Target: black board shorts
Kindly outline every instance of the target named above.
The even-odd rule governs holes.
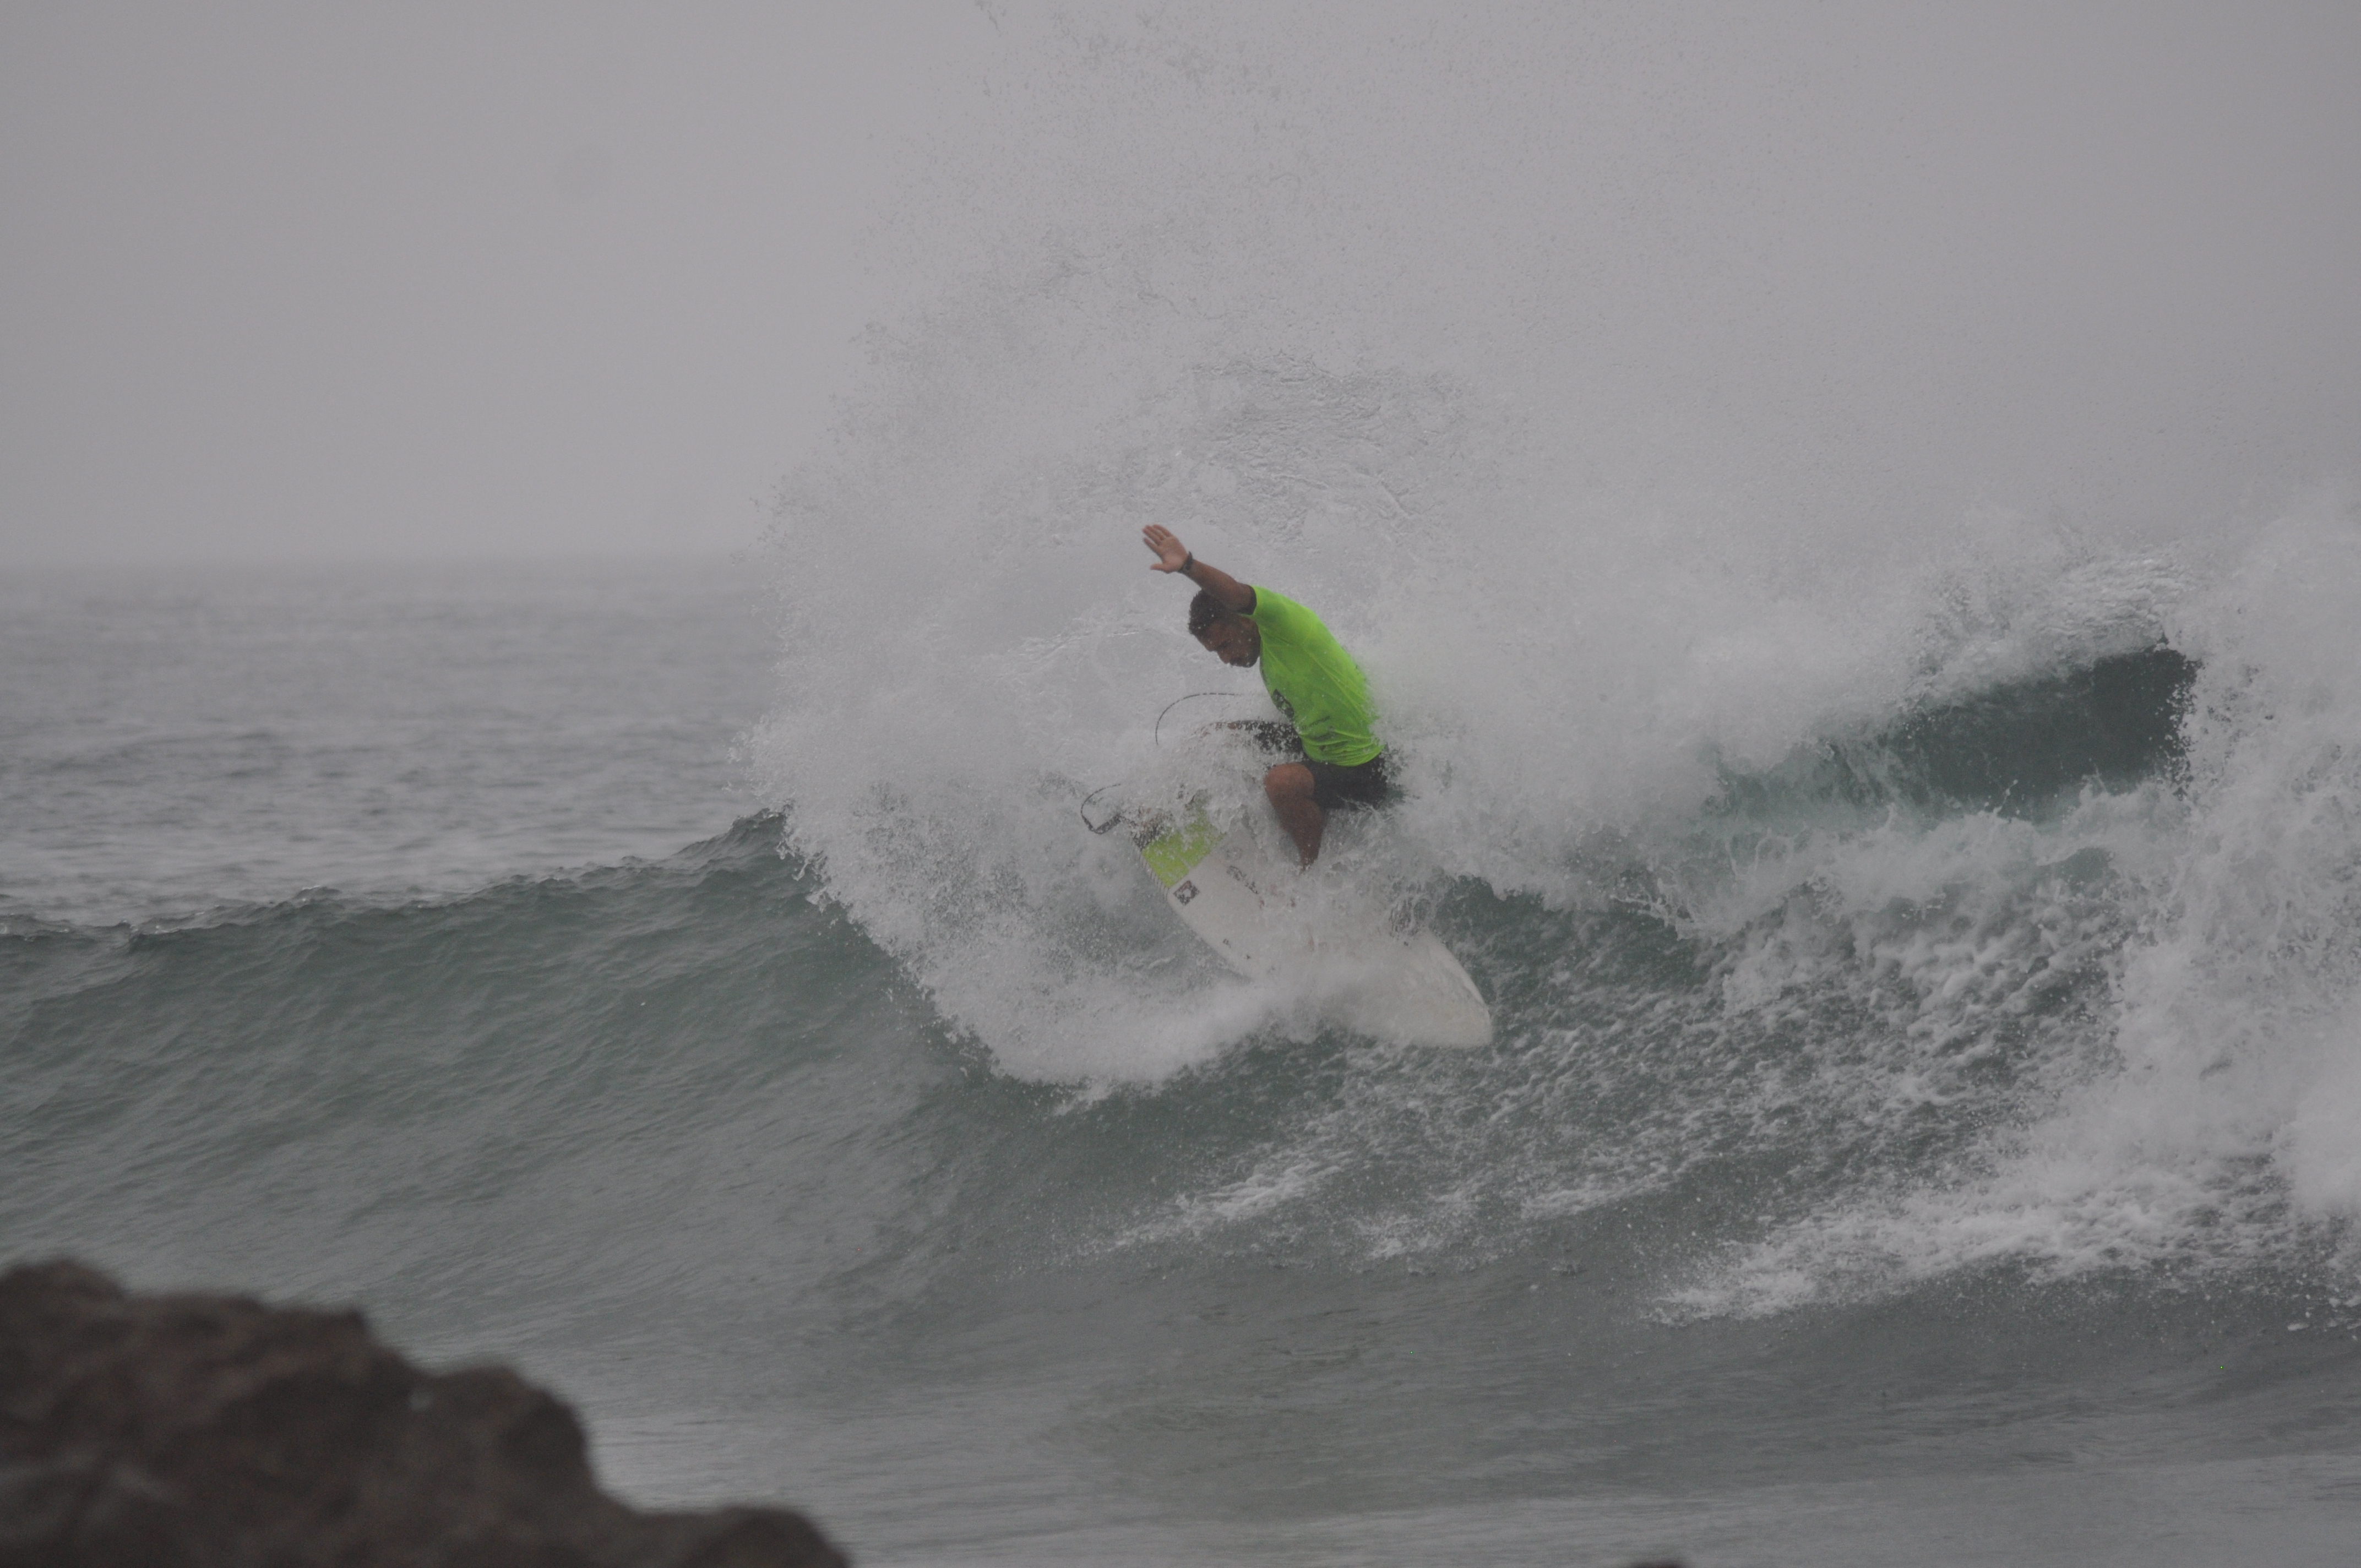
[[[1327,812],[1345,806],[1377,807],[1386,803],[1391,793],[1386,767],[1387,756],[1382,752],[1367,762],[1350,766],[1304,760],[1302,763],[1313,776],[1312,800]]]
[[[1384,805],[1391,795],[1385,752],[1360,765],[1343,765],[1312,761],[1304,755],[1299,737],[1291,725],[1270,721],[1252,721],[1246,727],[1264,750],[1286,753],[1309,770],[1313,779],[1313,801],[1327,812],[1345,806],[1376,807]]]

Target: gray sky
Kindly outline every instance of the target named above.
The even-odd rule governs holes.
[[[757,536],[773,484],[829,434],[832,400],[861,384],[868,324],[909,323],[972,278],[1108,257],[1110,243],[1198,250],[1197,300],[1211,315],[1291,296],[1352,312],[1361,349],[1521,391],[1554,373],[1567,424],[1616,433],[1613,452],[1773,454],[1808,488],[1868,482],[2040,506],[2223,507],[2248,486],[2333,478],[2361,439],[2361,5],[1343,5],[1075,7],[1071,23],[1035,7],[944,0],[625,6],[590,4],[180,5],[0,0],[0,562],[730,550]]]
[[[856,256],[895,163],[990,25],[972,5],[927,0],[651,6],[592,4],[7,3],[0,26],[0,560],[111,560],[736,547],[754,537],[770,488],[824,425],[875,301]]]

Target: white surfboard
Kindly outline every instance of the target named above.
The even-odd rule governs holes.
[[[1470,1047],[1489,1044],[1493,1030],[1490,1013],[1470,975],[1431,930],[1420,926],[1400,930],[1376,909],[1361,919],[1338,919],[1332,909],[1314,920],[1291,890],[1299,874],[1291,861],[1281,861],[1244,826],[1225,832],[1201,810],[1193,810],[1140,839],[1140,853],[1176,912],[1236,972],[1252,980],[1303,973],[1324,993],[1326,1009],[1341,1024],[1374,1037],[1417,1046]]]

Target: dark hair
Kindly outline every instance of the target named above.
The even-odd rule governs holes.
[[[1227,619],[1243,619],[1237,613],[1217,600],[1210,590],[1199,589],[1189,604],[1188,629],[1192,636],[1202,637],[1216,620]]]

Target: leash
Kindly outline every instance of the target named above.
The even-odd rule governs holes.
[[[1119,808],[1111,813],[1104,823],[1093,822],[1089,816],[1089,806],[1101,795],[1128,781],[1125,780],[1098,787],[1084,797],[1077,809],[1083,822],[1093,834],[1102,836],[1113,830],[1122,820],[1122,812]],[[1209,691],[1186,694],[1166,705],[1159,712],[1152,730],[1152,742],[1160,747],[1160,728],[1164,719],[1175,707],[1189,700],[1211,697],[1235,697],[1245,694]]]
[[[1152,733],[1153,742],[1160,746],[1160,727],[1163,720],[1172,708],[1186,701],[1206,697],[1234,697],[1245,695],[1233,692],[1200,692],[1188,694],[1169,703],[1160,710]]]

